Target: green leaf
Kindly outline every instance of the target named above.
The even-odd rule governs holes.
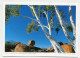
[[[42,11],[40,9],[39,14],[39,19],[41,17]]]
[[[21,5],[6,5],[5,8],[5,22],[8,22],[11,15],[15,16],[19,16],[20,14],[19,10],[21,7]]]
[[[40,4],[39,7],[39,11],[41,7],[41,6]]]
[[[27,30],[27,33],[31,33],[31,29],[27,28],[26,32]]]
[[[59,10],[62,17],[64,18],[65,16],[65,14],[63,10]]]
[[[35,15],[32,9],[30,8],[33,16],[35,16]]]
[[[72,26],[69,25],[65,27],[71,32],[73,32],[73,30]]]
[[[60,27],[61,27],[60,22],[59,22],[56,24]]]
[[[45,8],[48,12],[52,7],[52,5],[49,5],[45,6]]]

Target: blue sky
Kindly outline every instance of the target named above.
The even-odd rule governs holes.
[[[51,43],[50,42],[46,37],[44,33],[41,28],[40,28],[38,32],[33,32],[29,34],[26,32],[26,28],[27,28],[29,22],[30,24],[31,20],[21,17],[15,17],[11,16],[9,21],[5,24],[5,41],[11,41],[11,40],[16,42],[20,42],[25,44],[28,45],[28,41],[31,40],[33,40],[37,43],[35,45],[36,47],[47,48],[51,47]],[[59,32],[57,36],[56,34],[56,32],[54,29],[52,32],[53,36],[55,37],[57,41],[60,41],[64,43],[69,43],[69,42],[65,36],[61,28]],[[34,18],[36,17],[33,17],[29,7],[25,5],[23,5],[19,11],[20,11],[21,15],[30,17]],[[70,24],[69,19],[69,12],[68,14],[69,10],[68,12],[68,6],[58,6],[58,8],[62,10],[66,13],[66,17],[68,17],[63,19],[67,20]],[[73,10],[72,12],[73,14],[72,13],[74,21],[76,21],[76,7],[74,6],[72,8]],[[57,19],[56,15],[54,18]],[[43,21],[41,22],[45,23],[45,21]],[[71,33],[71,38],[73,36]]]

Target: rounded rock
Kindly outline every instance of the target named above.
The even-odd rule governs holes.
[[[29,52],[30,50],[28,46],[24,44],[19,44],[15,47],[14,52]]]
[[[34,46],[35,45],[35,41],[34,40],[30,40],[28,43],[29,46]]]

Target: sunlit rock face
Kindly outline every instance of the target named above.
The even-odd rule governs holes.
[[[53,46],[51,47],[48,48],[48,49],[50,52],[54,52],[54,50]]]
[[[15,47],[14,52],[29,52],[30,50],[28,46],[24,44],[19,44]]]
[[[65,52],[66,53],[75,53],[73,49],[71,44],[66,43],[58,42],[61,46]],[[54,52],[55,52],[54,47],[52,47],[48,48],[49,51]]]
[[[74,51],[71,44],[64,44],[62,45],[61,45],[63,49],[66,53],[74,53]]]
[[[58,42],[62,47],[66,54],[67,53],[74,53],[74,51],[71,44],[66,43]]]
[[[21,44],[21,42],[15,42],[17,43],[13,43],[16,45]]]
[[[30,40],[28,43],[29,46],[34,46],[35,45],[35,41],[34,40]]]

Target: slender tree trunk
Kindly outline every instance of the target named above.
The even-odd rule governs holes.
[[[64,51],[63,48],[60,45],[59,43],[57,43],[57,41],[52,36],[49,35],[47,33],[46,36],[50,41],[55,50],[55,52],[59,53],[58,52],[64,53]],[[59,48],[57,49],[57,48]],[[60,49],[58,50],[58,49]]]
[[[74,50],[75,50],[75,46],[72,39],[67,32],[65,27],[61,16],[57,7],[58,6],[54,6],[55,8],[56,13],[58,17],[60,24],[65,35],[69,41],[72,45]]]
[[[40,21],[37,15],[37,13],[36,13],[34,8],[32,7],[30,8],[32,8],[36,18],[41,27],[44,32],[46,36],[50,41],[56,52],[58,53],[58,51],[56,47],[54,46],[56,45],[60,51],[60,52],[64,52],[64,51],[60,45],[59,46],[59,42],[58,44],[57,41],[48,34]]]
[[[58,52],[59,54],[59,51],[57,47],[53,41],[55,41],[50,39],[49,39],[52,45],[52,46],[57,54]]]
[[[44,12],[46,16],[48,25],[49,35],[51,36],[52,35],[51,28],[48,16],[48,11],[46,12],[45,10]],[[46,36],[50,41],[55,50],[56,53],[59,53],[59,51],[57,47],[54,42],[54,40],[53,40],[49,37],[48,37],[47,33]]]
[[[76,28],[75,24],[73,20],[72,11],[72,7],[70,5],[69,8],[70,20],[73,30],[73,34],[74,38],[73,37],[74,41],[74,45],[75,44],[76,34]]]

